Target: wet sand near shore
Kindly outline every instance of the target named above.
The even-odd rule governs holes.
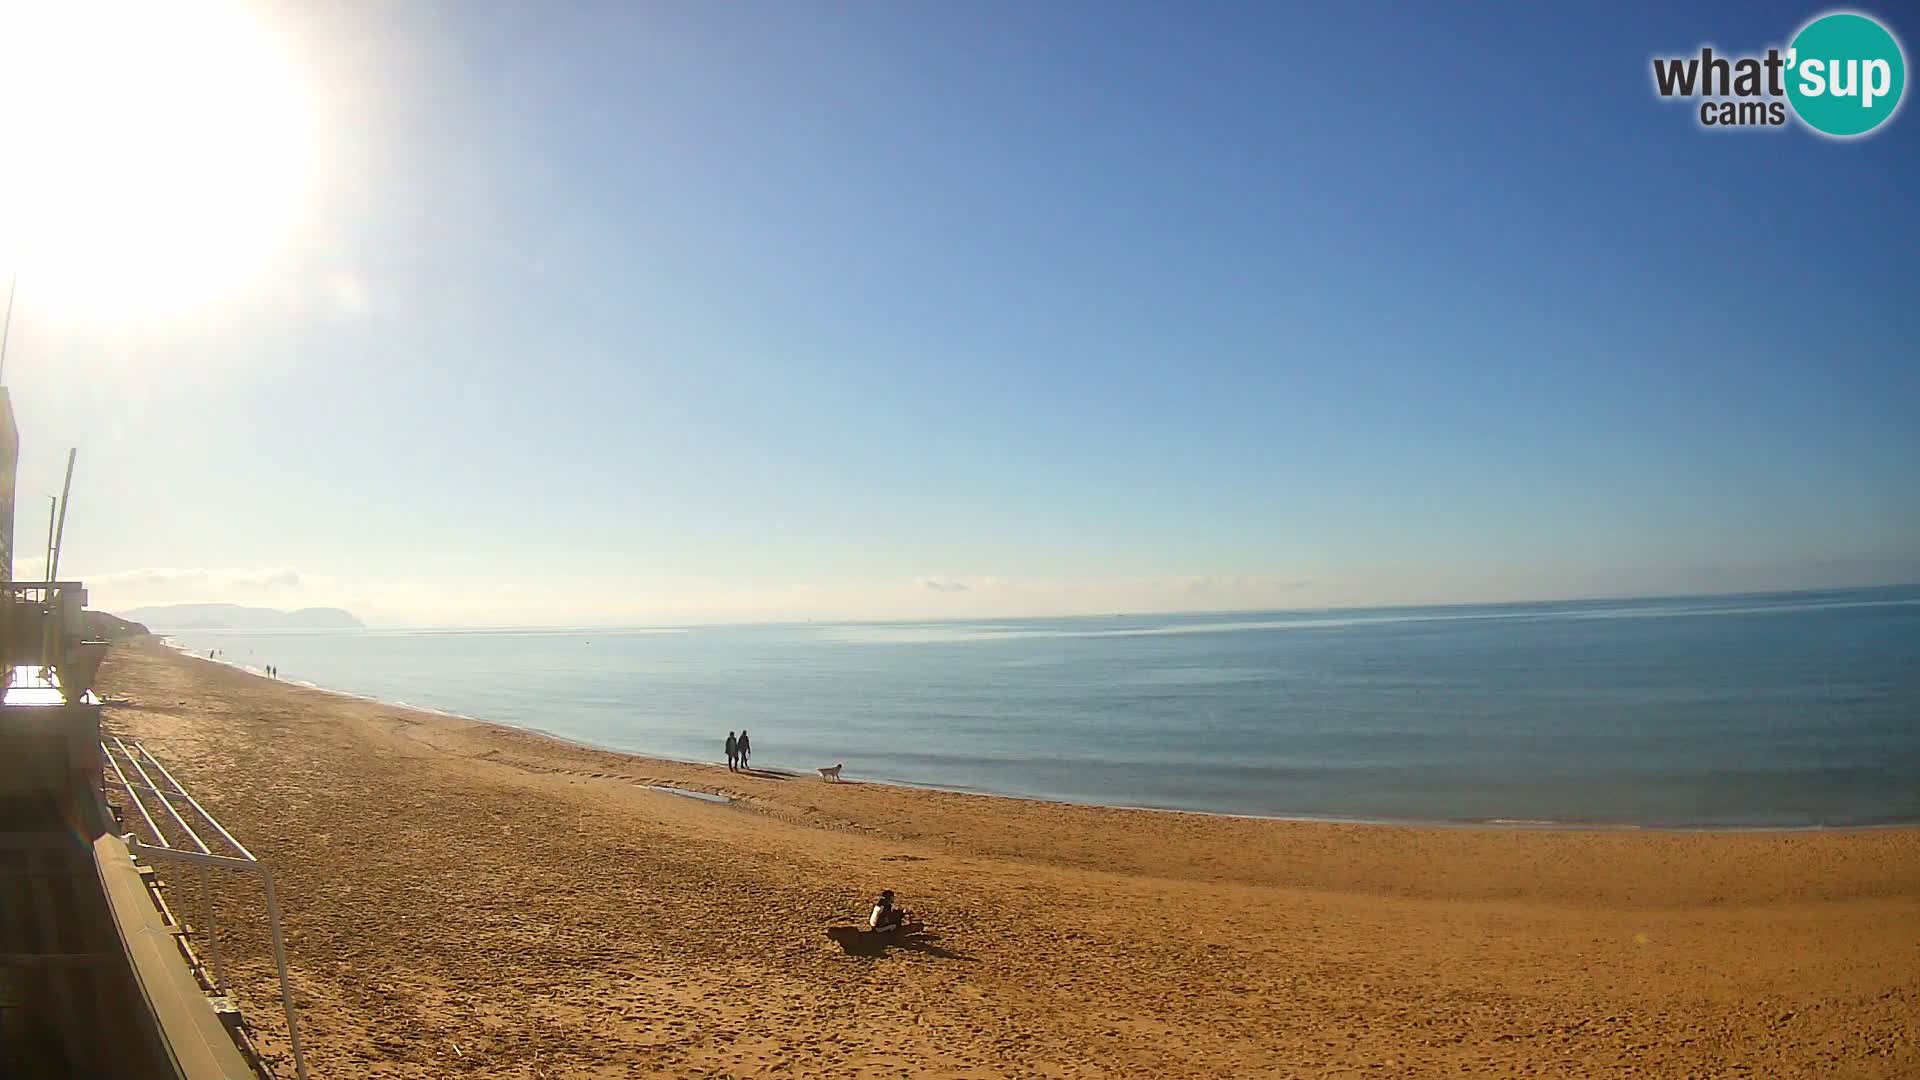
[[[744,1076],[1609,1076],[1904,1077],[1920,1075],[1920,829],[1725,834],[1402,827],[1282,822],[1061,805],[683,765],[582,748],[538,735],[274,682],[137,639],[114,646],[101,675],[110,729],[143,740],[277,875],[311,1072],[317,1078]],[[222,887],[219,916],[230,975],[270,1049],[286,1047],[256,888],[237,877]],[[882,886],[926,918],[930,936],[874,958],[848,957],[823,934],[826,925],[856,918]],[[724,795],[726,804],[672,796],[654,785]],[[772,716],[755,741],[778,740]]]

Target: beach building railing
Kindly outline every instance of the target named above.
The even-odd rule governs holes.
[[[297,1080],[307,1080],[296,1009],[292,997],[278,901],[271,872],[202,805],[169,770],[140,743],[111,734],[99,744],[106,767],[103,785],[121,789],[150,841],[137,829],[129,829],[123,840],[135,860],[161,860],[201,868],[208,950],[213,969],[208,988],[228,1007],[221,1011],[232,1014],[214,910],[212,869],[235,871],[257,875],[263,890],[266,919]],[[189,963],[198,972],[204,972],[185,934],[176,939]],[[165,905],[156,892],[156,902]]]

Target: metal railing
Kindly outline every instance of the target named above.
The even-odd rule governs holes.
[[[291,991],[277,898],[271,872],[187,791],[172,773],[138,742],[111,735],[100,746],[107,769],[103,783],[122,789],[155,843],[144,843],[135,831],[125,834],[126,845],[136,858],[160,859],[201,867],[209,950],[213,968],[213,990],[224,996],[228,991],[213,904],[212,868],[255,873],[262,883],[269,933],[288,1030],[289,1042],[298,1080],[306,1080],[307,1075]],[[174,802],[178,799],[230,854],[214,850]],[[161,822],[170,822],[174,840]]]

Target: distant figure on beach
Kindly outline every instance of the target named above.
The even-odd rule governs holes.
[[[728,761],[729,771],[736,771],[738,767],[739,747],[738,740],[733,732],[729,732],[725,745],[725,750]]]
[[[748,768],[748,761],[750,753],[750,744],[747,731],[743,728],[738,735],[737,749],[740,767],[744,769]]]

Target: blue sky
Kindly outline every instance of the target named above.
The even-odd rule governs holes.
[[[134,312],[64,305],[24,271],[6,373],[22,426],[21,547],[36,552],[67,445],[82,447],[64,571],[90,577],[104,606],[193,599],[342,604],[395,623],[647,622],[1341,605],[1862,584],[1920,579],[1918,121],[1909,107],[1874,137],[1842,145],[1791,129],[1710,133],[1651,91],[1649,56],[1781,45],[1819,6],[891,4],[419,5],[255,9],[311,101],[312,167],[293,222],[243,289]],[[1871,5],[1912,46],[1920,22]]]

